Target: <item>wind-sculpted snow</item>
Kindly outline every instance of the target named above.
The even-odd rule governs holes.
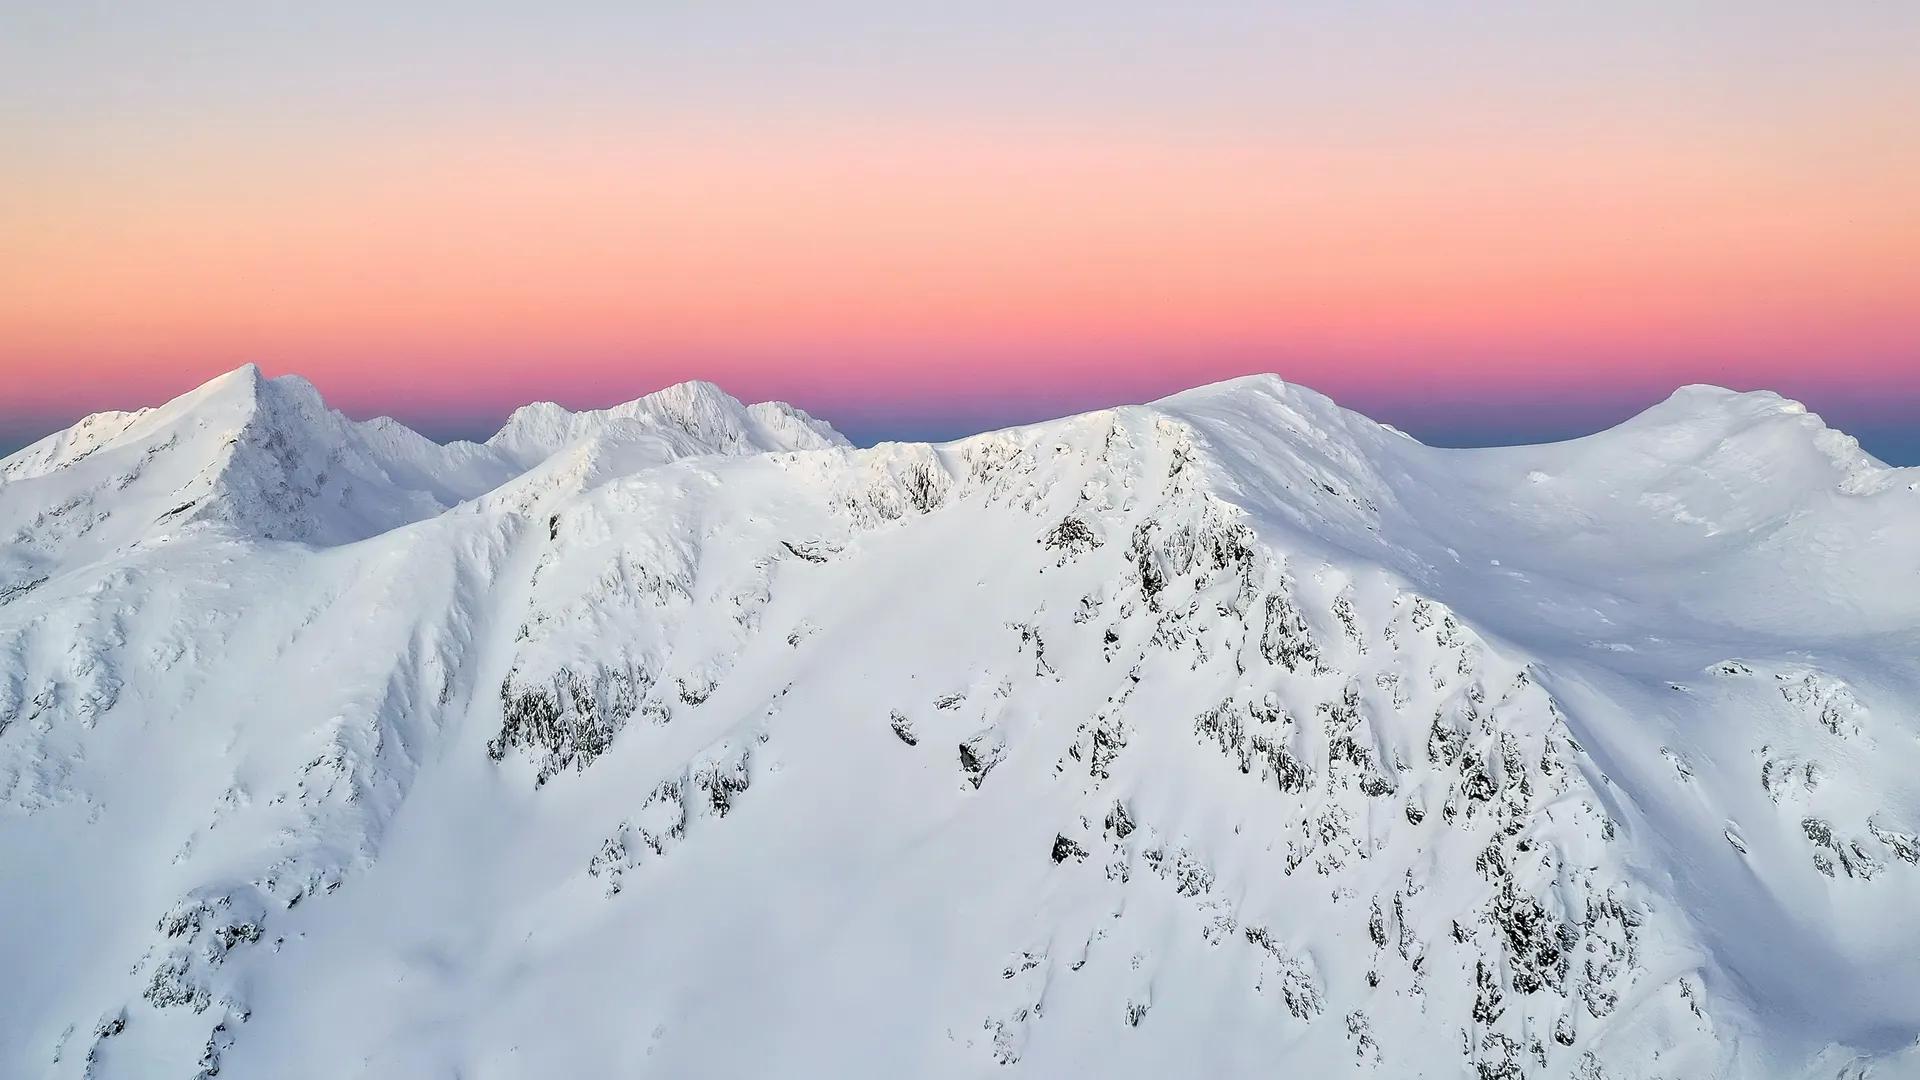
[[[0,864],[17,886],[1,894],[0,1072],[24,1075],[1333,1075],[1500,1077],[1904,1076],[1920,1066],[1920,919],[1904,901],[1920,875],[1917,477],[1879,464],[1782,398],[1693,388],[1620,429],[1569,445],[1438,452],[1268,377],[957,442],[855,449],[805,414],[690,383],[599,414],[529,406],[486,446],[440,447],[329,415],[307,389],[242,374],[159,411],[101,417],[1,464],[0,511],[36,515],[0,601]],[[221,479],[197,489],[170,473],[143,500],[204,491],[176,525],[96,483],[134,458],[171,463],[233,437],[205,458]],[[51,515],[54,479],[89,498]]]

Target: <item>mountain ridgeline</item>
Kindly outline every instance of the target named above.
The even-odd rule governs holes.
[[[950,443],[856,447],[803,411],[689,382],[598,413],[528,405],[487,443],[436,444],[389,420],[348,421],[302,380],[242,368],[160,408],[93,416],[0,462],[0,961],[0,1075],[70,1077],[1363,1075],[1448,1078],[1906,1077],[1920,1065],[1920,514],[1920,471],[1888,468],[1787,399],[1692,386],[1619,428],[1563,444],[1483,450],[1436,450],[1269,375]]]

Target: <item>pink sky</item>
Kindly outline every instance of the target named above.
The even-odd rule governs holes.
[[[0,177],[0,366],[11,376],[0,422],[45,427],[95,408],[152,403],[244,361],[311,376],[339,406],[476,431],[530,398],[605,405],[689,376],[711,378],[747,397],[784,396],[821,413],[951,429],[1156,394],[1245,371],[1270,369],[1386,418],[1442,420],[1448,401],[1561,414],[1590,398],[1594,425],[1689,380],[1780,388],[1869,423],[1894,424],[1920,400],[1920,127],[1913,74],[1888,42],[1781,24],[1781,41],[1737,42],[1712,26],[1668,28],[1678,42],[1541,37],[1527,46],[1593,66],[1576,81],[1435,24],[1428,52],[1339,23],[1356,64],[1399,64],[1349,88],[1331,64],[1290,82],[1223,43],[1178,45],[1224,69],[1195,101],[1061,105],[1015,60],[953,73],[986,103],[913,102],[907,74],[866,72],[880,92],[849,106],[826,75],[705,100],[620,94],[587,108],[577,87],[487,110],[399,84],[401,65],[368,76],[401,103],[382,110],[248,67],[233,74],[285,99],[261,109],[231,95],[175,102],[167,77],[55,121],[0,117],[28,148]],[[995,76],[1037,92],[1031,111],[992,98]],[[1836,50],[1808,80],[1791,50],[1795,42]],[[1483,77],[1464,54],[1475,49],[1515,69]],[[481,58],[461,54],[427,69],[442,77]],[[1289,93],[1322,107],[1289,111]]]

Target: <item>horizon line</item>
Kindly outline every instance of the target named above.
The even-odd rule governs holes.
[[[830,425],[857,447],[868,448],[887,442],[939,444],[1123,407],[1152,405],[1182,395],[1243,380],[1269,378],[1325,398],[1337,406],[1437,449],[1481,449],[1555,445],[1604,433],[1647,412],[1689,388],[1705,388],[1739,396],[1766,394],[1799,405],[1829,428],[1853,439],[1868,453],[1891,467],[1920,467],[1920,431],[1906,425],[1840,427],[1796,395],[1762,387],[1744,390],[1708,381],[1678,381],[1667,393],[1638,394],[1629,387],[1613,387],[1605,412],[1615,418],[1607,423],[1590,414],[1576,421],[1572,401],[1538,395],[1538,421],[1515,424],[1446,423],[1440,415],[1412,419],[1388,417],[1344,402],[1340,397],[1270,370],[1206,379],[1154,397],[1114,401],[1057,411],[990,418],[978,410],[942,414],[912,407],[889,410],[872,401],[848,418],[835,419],[835,410],[797,404],[780,397],[735,394],[721,379],[698,377],[673,380],[646,392],[596,405],[572,405],[539,396],[508,406],[496,423],[498,408],[430,410],[369,411],[336,405],[312,378],[293,370],[269,376],[258,361],[246,361],[158,401],[92,410],[62,422],[22,423],[28,418],[0,415],[0,458],[7,457],[103,412],[129,412],[162,407],[249,368],[264,380],[295,378],[312,387],[329,409],[358,422],[386,419],[438,444],[483,443],[500,432],[518,409],[545,404],[580,413],[612,409],[679,386],[705,382],[742,404],[779,401]],[[1512,419],[1515,400],[1499,402],[1502,414]],[[1594,404],[1593,396],[1585,395],[1580,404]]]

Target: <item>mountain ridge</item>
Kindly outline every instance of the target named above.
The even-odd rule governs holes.
[[[1920,594],[1910,473],[1830,455],[1828,430],[1777,396],[1687,389],[1622,433],[1528,449],[1434,450],[1271,375],[954,441],[854,448],[782,410],[744,406],[705,383],[591,414],[539,407],[519,424],[513,462],[470,443],[453,466],[384,424],[363,433],[295,385],[242,372],[184,413],[212,411],[121,489],[112,483],[167,434],[152,420],[95,420],[100,447],[68,464],[92,498],[63,513],[131,521],[0,552],[0,572],[42,575],[0,598],[0,864],[33,885],[0,898],[0,967],[25,974],[0,993],[0,1072],[53,1076],[636,1073],[979,1076],[1350,1070],[1433,1077],[1901,1076],[1919,1064],[1920,1011],[1920,921],[1902,901],[1920,867]],[[145,512],[234,449],[261,452],[215,496],[247,511],[148,535]],[[354,510],[290,542],[275,530],[338,506]],[[0,482],[0,520],[48,475]],[[401,504],[366,488],[398,474],[425,498]],[[264,395],[268,432],[244,435],[242,399]],[[317,476],[354,476],[346,503]]]

